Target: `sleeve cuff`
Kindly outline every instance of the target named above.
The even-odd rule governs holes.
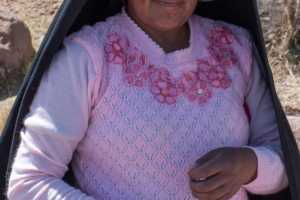
[[[255,153],[257,157],[257,175],[255,179],[249,183],[243,186],[247,191],[254,194],[258,194],[263,195],[276,193],[283,189],[288,185],[288,181],[284,165],[279,155],[266,147],[260,147],[244,146],[244,147],[252,149]]]

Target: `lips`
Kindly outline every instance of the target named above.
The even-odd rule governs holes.
[[[179,6],[183,4],[184,2],[181,0],[152,0],[155,2],[165,6],[171,6],[171,7],[175,6]]]

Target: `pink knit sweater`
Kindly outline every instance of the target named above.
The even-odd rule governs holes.
[[[187,172],[197,159],[212,149],[227,146],[238,146],[254,149],[258,159],[258,175],[254,181],[241,188],[230,200],[248,200],[247,192],[258,194],[274,193],[286,187],[288,183],[283,163],[273,105],[271,101],[269,91],[260,73],[257,60],[253,53],[255,47],[248,32],[242,28],[231,24],[194,15],[189,20],[189,26],[191,31],[189,47],[166,54],[152,39],[129,18],[123,8],[123,12],[92,26],[86,26],[64,39],[64,47],[53,58],[50,69],[45,73],[29,112],[24,121],[24,127],[21,133],[22,140],[14,162],[8,189],[8,197],[13,200],[36,199],[72,200],[76,199],[121,200],[187,200],[194,199],[189,188]],[[63,182],[62,178],[70,161],[80,188],[76,189]],[[248,107],[252,119],[248,117],[244,104]]]

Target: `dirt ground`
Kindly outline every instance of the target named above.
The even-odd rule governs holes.
[[[57,10],[61,4],[62,0],[0,0],[0,10],[2,8],[7,9],[12,12],[17,14],[18,17],[23,21],[24,21],[29,28],[32,34],[33,42],[34,49],[38,49],[44,35],[47,30],[50,23]]]

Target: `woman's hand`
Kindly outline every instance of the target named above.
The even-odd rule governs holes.
[[[193,196],[198,199],[203,200],[227,200],[231,197],[240,189],[242,185],[249,183],[256,178],[257,163],[257,159],[254,151],[249,148],[233,147],[226,147],[213,150],[208,153],[196,161],[194,166],[189,170],[188,174],[190,178],[190,187],[192,191]]]

